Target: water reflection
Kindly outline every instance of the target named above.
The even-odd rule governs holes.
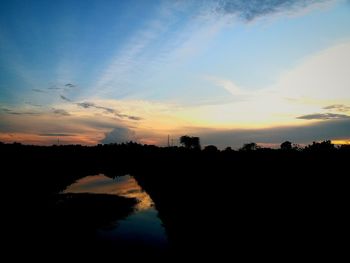
[[[140,187],[134,178],[128,175],[117,177],[114,179],[107,177],[102,174],[97,175],[85,177],[79,180],[75,183],[69,186],[63,193],[97,193],[110,194],[133,198],[136,198],[139,202],[134,208],[139,211],[142,210],[146,210],[152,208],[154,204],[152,200],[148,194]]]
[[[102,174],[84,177],[68,187],[63,193],[84,193],[107,194],[116,195],[131,198],[135,198],[139,201],[135,206],[135,212],[123,220],[121,220],[107,227],[97,229],[96,235],[98,239],[115,243],[119,246],[140,246],[145,248],[162,249],[167,248],[167,238],[161,221],[158,216],[158,212],[155,208],[152,200],[148,194],[144,191],[142,189],[134,178],[128,175],[116,177],[115,179],[109,178]]]

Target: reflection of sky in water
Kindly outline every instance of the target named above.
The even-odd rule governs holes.
[[[145,210],[150,208],[154,205],[149,195],[144,191],[143,191],[134,178],[128,175],[119,177],[113,179],[100,174],[101,175],[88,176],[81,179],[76,182],[68,187],[63,193],[94,193],[113,194],[126,197],[135,198],[139,200],[139,203],[134,207],[138,210]]]
[[[136,244],[141,245],[150,249],[161,249],[166,248],[168,243],[167,239],[161,220],[157,217],[158,212],[154,208],[143,210],[137,212],[128,217],[126,220],[122,220],[119,222],[117,227],[110,229],[99,229],[96,236],[105,240],[113,241],[118,240],[122,237],[122,241],[124,245],[131,244]]]
[[[117,177],[114,179],[107,177],[102,174],[84,177],[68,187],[63,193],[94,193],[111,194],[138,199],[139,201],[135,208],[135,212],[124,219],[117,222],[114,226],[106,228],[98,228],[96,234],[98,238],[112,242],[123,242],[118,244],[128,245],[129,244],[137,244],[149,249],[163,249],[167,247],[167,237],[161,221],[158,217],[158,213],[154,206],[153,202],[148,194],[140,187],[135,179],[129,175]]]

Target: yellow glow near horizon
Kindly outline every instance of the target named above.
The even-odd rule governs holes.
[[[348,139],[334,140],[332,140],[332,143],[336,145],[350,145],[350,138]]]

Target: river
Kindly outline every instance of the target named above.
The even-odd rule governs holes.
[[[132,213],[124,219],[118,220],[109,225],[100,227],[96,229],[96,238],[105,242],[113,243],[117,246],[132,246],[155,250],[163,250],[168,247],[168,243],[166,233],[161,221],[158,216],[158,212],[155,207],[154,203],[149,195],[144,191],[133,177],[129,175],[119,176],[113,179],[101,174],[89,176],[80,179],[65,189],[64,194],[73,193],[107,194],[112,195],[116,195],[129,198],[136,198],[138,201],[134,208]]]

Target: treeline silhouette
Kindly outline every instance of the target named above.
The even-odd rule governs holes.
[[[39,237],[38,247],[49,249],[52,253],[62,255],[79,247],[106,254],[133,255],[134,248],[126,251],[86,236],[89,226],[82,224],[85,228],[78,230],[82,238],[71,238],[71,221],[83,222],[86,216],[96,224],[109,218],[113,219],[126,217],[134,201],[118,201],[123,212],[111,215],[106,207],[98,212],[94,206],[88,206],[91,212],[71,213],[72,208],[57,209],[62,200],[60,194],[68,185],[85,176],[102,173],[112,178],[127,174],[132,175],[153,200],[166,230],[171,246],[170,255],[200,257],[212,255],[239,259],[242,255],[247,260],[255,258],[266,259],[297,259],[302,257],[310,259],[317,255],[334,259],[346,245],[341,238],[345,237],[344,228],[347,223],[347,184],[350,156],[350,145],[336,146],[329,141],[315,142],[303,148],[287,141],[282,143],[280,149],[261,148],[255,143],[246,143],[239,151],[228,147],[222,151],[212,144],[201,149],[199,138],[187,136],[180,140],[184,147],[160,147],[135,143],[99,145],[95,146],[65,145],[45,147],[17,144],[0,144],[3,171],[2,175],[5,197],[4,214],[11,231],[6,237],[9,243],[14,238],[19,249],[33,245],[34,236]],[[24,236],[18,244],[18,235]]]

